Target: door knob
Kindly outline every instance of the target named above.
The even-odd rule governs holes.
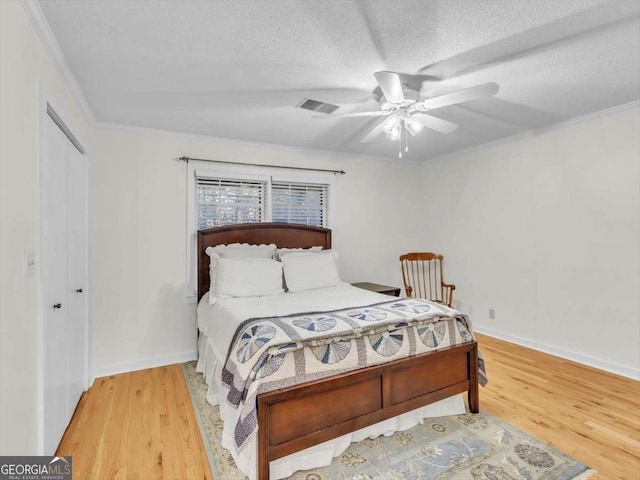
[[[77,288],[76,293],[82,293],[83,291],[83,289],[81,288],[79,289],[78,290]]]
[[[53,309],[61,309],[62,305],[61,303],[57,303],[53,305]]]

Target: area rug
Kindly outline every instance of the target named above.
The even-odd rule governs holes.
[[[595,472],[582,463],[489,414],[482,413],[426,419],[423,424],[387,437],[383,436],[354,443],[328,467],[296,472],[289,480],[534,480],[584,480]],[[246,476],[237,469],[229,452],[221,446],[222,424],[217,406],[210,405],[206,400],[207,387],[202,375],[195,372],[195,362],[183,363],[183,370],[215,480],[245,480]]]

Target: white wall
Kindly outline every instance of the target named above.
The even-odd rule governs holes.
[[[473,319],[480,330],[525,341],[574,358],[629,375],[639,376],[640,371],[640,109],[636,106],[543,133],[427,163],[423,165],[425,223],[423,234],[425,245],[445,255],[447,281],[457,284],[456,305],[466,312],[473,308]],[[495,309],[495,319],[489,319],[489,308]]]
[[[92,359],[93,374],[100,375],[142,365],[160,363],[187,356],[195,351],[195,305],[185,303],[186,231],[186,163],[175,160],[183,155],[232,161],[347,170],[347,175],[336,176],[332,194],[335,213],[333,247],[340,252],[342,277],[347,281],[369,281],[402,286],[398,255],[420,247],[415,211],[419,192],[419,163],[366,159],[191,136],[100,128],[93,130],[91,140],[90,206]]]
[[[73,127],[77,137],[86,138],[88,126],[67,85],[52,61],[18,1],[0,1],[0,298],[0,455],[22,455],[37,454],[38,424],[37,387],[37,272],[31,276],[23,276],[24,249],[34,249],[38,255],[38,161],[39,87],[43,89],[61,117]]]

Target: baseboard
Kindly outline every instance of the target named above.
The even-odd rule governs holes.
[[[197,351],[189,351],[166,356],[152,358],[111,366],[99,368],[92,370],[92,376],[91,385],[96,378],[98,378],[118,374],[131,372],[145,369],[158,367],[190,361],[197,359]]]
[[[509,334],[491,329],[474,325],[474,330],[478,333],[516,344],[556,356],[582,364],[636,380],[640,380],[640,370],[606,361],[586,355],[567,350],[546,344],[522,338]]]

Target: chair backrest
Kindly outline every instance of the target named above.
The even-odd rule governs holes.
[[[399,257],[401,263],[403,279],[407,296],[420,298],[447,303],[443,289],[442,255],[429,252],[411,252],[403,255]]]

